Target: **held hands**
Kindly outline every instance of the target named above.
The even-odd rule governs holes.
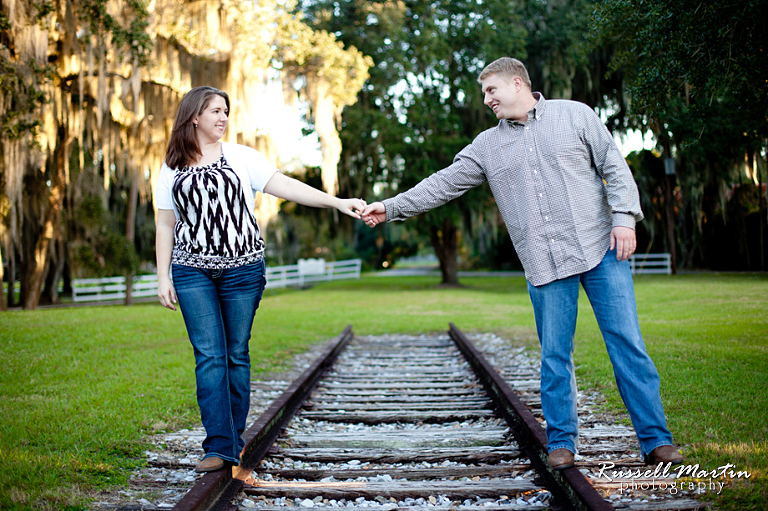
[[[377,225],[386,221],[386,212],[384,204],[381,202],[374,202],[366,207],[362,214],[362,220],[370,227],[374,227]]]
[[[336,208],[343,213],[348,215],[354,218],[360,219],[366,207],[366,202],[362,199],[340,199],[340,203]]]
[[[165,307],[173,311],[176,311],[175,303],[177,303],[175,289],[172,282],[168,276],[158,278],[158,297],[161,304]]]
[[[612,229],[610,237],[610,249],[612,250],[616,247],[617,260],[622,261],[626,260],[636,251],[636,237],[635,232],[632,228],[617,226]]]
[[[386,221],[386,213],[384,204],[381,202],[376,202],[369,205],[362,199],[339,199],[340,203],[337,207],[340,211],[354,218],[362,219],[365,223],[371,227],[375,226]]]

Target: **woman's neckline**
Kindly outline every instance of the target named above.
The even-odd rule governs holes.
[[[198,161],[188,165],[191,168],[202,168],[207,167],[218,162],[223,155],[223,145],[220,140],[217,144],[217,147],[214,148],[208,153],[211,154],[217,153],[215,157],[209,157],[204,153],[202,157]]]
[[[224,160],[224,156],[223,151],[216,160],[206,164],[202,165],[198,164],[189,165],[185,168],[192,170],[204,170],[213,168],[218,167],[220,163]]]

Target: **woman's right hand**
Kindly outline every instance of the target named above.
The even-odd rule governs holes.
[[[339,199],[339,204],[337,207],[338,210],[343,213],[357,219],[360,219],[363,212],[367,205],[363,199]]]
[[[177,311],[175,305],[177,301],[174,285],[169,277],[158,277],[158,297],[161,304],[165,307],[173,311]]]

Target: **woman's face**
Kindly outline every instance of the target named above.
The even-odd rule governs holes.
[[[197,135],[198,141],[202,144],[215,142],[222,138],[228,122],[228,112],[225,99],[222,96],[214,95],[202,113],[193,121],[197,126],[195,130]]]

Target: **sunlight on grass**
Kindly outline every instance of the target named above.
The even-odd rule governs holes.
[[[725,488],[720,495],[704,494],[703,500],[716,502],[719,510],[728,511],[738,511],[756,509],[764,509],[768,500],[768,442],[744,442],[722,443],[707,442],[700,444],[694,444],[686,454],[704,467],[723,467],[730,464],[734,466],[728,470],[735,472],[735,477],[725,479],[726,483]]]
[[[705,452],[710,452],[718,456],[726,458],[745,459],[755,456],[764,460],[768,461],[768,442],[753,443],[740,442],[736,443],[719,444],[711,443],[697,444],[693,446],[694,450]]]

